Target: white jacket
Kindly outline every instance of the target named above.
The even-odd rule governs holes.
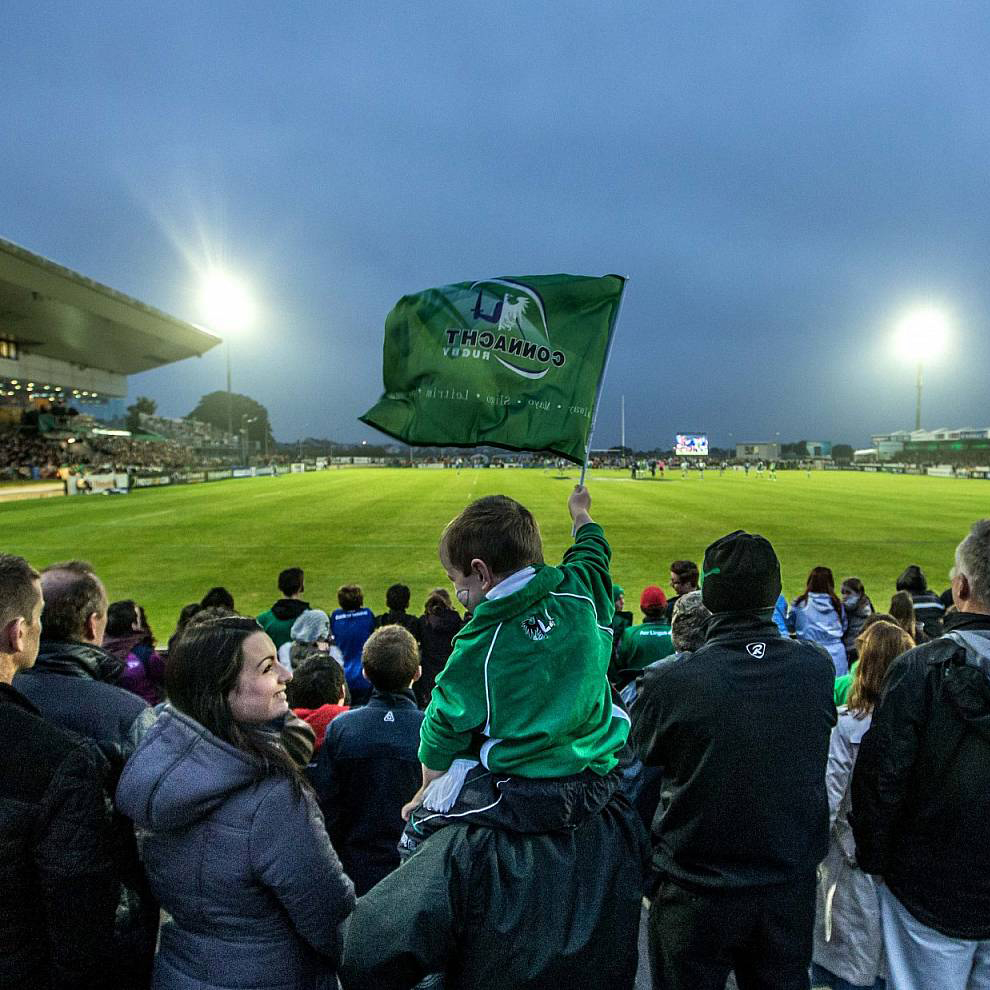
[[[880,911],[876,880],[856,866],[854,837],[848,820],[851,803],[850,783],[860,743],[871,724],[871,716],[858,717],[841,707],[837,724],[832,733],[826,775],[830,814],[830,839],[828,855],[819,866],[814,937],[813,961],[843,979],[856,985],[869,986],[886,974],[880,923]]]

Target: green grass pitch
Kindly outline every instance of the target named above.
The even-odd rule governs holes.
[[[221,583],[233,592],[239,610],[256,615],[277,598],[276,574],[288,565],[305,567],[307,600],[330,612],[340,583],[361,583],[368,606],[382,612],[386,586],[397,581],[410,585],[417,615],[430,588],[449,584],[435,557],[441,527],[473,498],[505,492],[530,507],[541,524],[547,562],[556,563],[567,546],[571,529],[565,501],[579,474],[576,468],[561,473],[516,469],[412,470],[367,468],[222,482],[137,492],[122,498],[93,496],[0,504],[0,550],[24,555],[37,567],[74,556],[89,560],[106,583],[111,600],[130,597],[144,604],[160,641],[169,637],[181,605],[199,599],[210,586]],[[664,480],[631,480],[627,472],[591,472],[592,516],[603,524],[613,549],[613,578],[626,588],[628,605],[635,610],[642,587],[655,582],[670,593],[668,564],[676,557],[701,561],[706,544],[737,527],[764,534],[773,542],[782,563],[785,592],[789,599],[801,591],[810,567],[827,564],[837,576],[859,575],[877,606],[886,609],[896,576],[910,562],[923,566],[936,593],[945,588],[955,546],[975,519],[988,515],[990,482],[837,472],[781,472],[777,481],[730,471],[722,478],[710,469],[702,481],[695,472],[683,480],[678,470]]]

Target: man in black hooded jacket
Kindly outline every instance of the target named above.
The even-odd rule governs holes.
[[[709,546],[704,557],[702,598],[711,613],[704,646],[684,658],[662,661],[647,673],[632,712],[631,742],[646,766],[662,766],[670,800],[654,821],[654,865],[658,878],[650,914],[650,952],[654,986],[666,990],[722,990],[732,970],[741,989],[808,990],[811,959],[817,865],[828,849],[828,811],[825,776],[830,734],[837,717],[833,700],[834,668],[828,654],[819,646],[782,638],[771,616],[781,588],[779,561],[765,538],[737,530]]]
[[[946,617],[944,634],[896,658],[888,672],[882,696],[860,748],[852,780],[852,824],[860,868],[884,879],[880,889],[883,938],[891,984],[901,990],[934,987],[955,990],[990,986],[990,649],[990,518],[974,524],[970,533],[957,547],[952,575],[952,592],[957,611]]]
[[[22,558],[0,554],[0,985],[6,990],[38,990],[52,986],[79,990],[109,990],[108,967],[119,884],[111,858],[111,824],[103,790],[102,759],[91,744],[43,719],[34,706],[10,684],[15,672],[29,669],[36,659],[39,639],[42,598],[39,576]]]
[[[15,675],[13,686],[31,701],[47,720],[93,741],[106,759],[105,788],[111,802],[123,766],[154,721],[154,712],[140,697],[115,685],[123,664],[100,647],[107,618],[107,598],[104,586],[86,562],[72,561],[50,566],[42,572],[41,583],[45,598],[40,649],[34,666]],[[133,825],[121,815],[114,814],[114,860],[120,885],[120,901],[116,916],[113,985],[121,990],[148,986],[157,932],[158,910],[137,856]]]

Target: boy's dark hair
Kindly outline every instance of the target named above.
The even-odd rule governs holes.
[[[440,551],[443,558],[465,575],[470,573],[472,560],[476,558],[485,561],[495,576],[505,576],[527,566],[543,563],[542,540],[537,522],[529,510],[513,499],[502,494],[480,498],[468,506],[446,526],[440,539]]]
[[[108,618],[105,633],[110,636],[125,636],[134,632],[133,623],[140,623],[140,616],[136,602],[132,600],[123,600],[109,604],[107,611]]]
[[[284,570],[279,573],[278,580],[278,587],[281,593],[287,597],[300,593],[304,588],[304,572],[302,568],[292,567]]]
[[[343,668],[334,658],[321,651],[311,650],[294,671],[292,679],[287,686],[287,699],[291,708],[316,709],[326,704],[338,704],[344,690],[345,680]]]
[[[38,591],[33,584],[40,579],[39,573],[23,558],[14,555],[0,554],[0,626],[4,626],[18,618],[30,621],[38,600]]]
[[[394,624],[379,628],[367,639],[362,652],[362,662],[365,675],[375,688],[384,692],[396,692],[408,688],[420,664],[419,649],[415,639],[404,627]]]
[[[352,611],[361,608],[364,604],[363,593],[361,586],[354,584],[346,584],[339,587],[337,593],[337,597],[340,608],[346,611]]]
[[[386,604],[388,609],[392,611],[403,611],[407,609],[409,605],[411,596],[409,587],[402,584],[394,584],[386,590]]]
[[[225,587],[219,586],[212,588],[206,593],[201,601],[202,608],[221,607],[234,611],[235,610],[234,599],[231,593]]]
[[[676,560],[671,563],[670,567],[670,571],[676,574],[681,581],[689,581],[696,589],[699,582],[699,569],[695,562],[688,560]]]

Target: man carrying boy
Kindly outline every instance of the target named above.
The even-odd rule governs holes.
[[[646,850],[644,829],[619,787],[618,756],[628,733],[628,718],[613,704],[606,676],[611,647],[612,585],[608,570],[610,551],[600,527],[590,521],[588,491],[578,485],[568,503],[576,536],[560,567],[545,566],[537,523],[524,507],[503,495],[484,498],[467,507],[444,531],[439,554],[463,606],[473,611],[437,681],[420,733],[425,803],[417,807],[422,791],[403,813],[413,812],[402,839],[408,860],[359,901],[347,937],[340,975],[347,990],[396,990],[413,986],[427,974],[442,973],[448,990],[565,986],[572,990],[593,990],[605,980],[615,987],[631,987],[637,967],[637,940]],[[581,905],[578,911],[560,911],[560,904]]]
[[[423,766],[423,788],[402,812],[410,818],[401,844],[408,853],[435,830],[453,821],[518,829],[522,818],[532,830],[535,804],[546,808],[545,830],[574,825],[556,817],[574,798],[596,810],[608,803],[618,784],[615,768],[630,728],[627,714],[613,702],[606,676],[612,645],[612,584],[609,570],[611,551],[601,528],[589,517],[590,494],[578,485],[567,501],[576,539],[559,568],[544,564],[540,531],[530,511],[506,496],[488,496],[471,504],[445,528],[440,544],[440,559],[455,587],[458,600],[473,616],[454,640],[454,649],[438,680],[422,726],[419,756]]]
[[[419,648],[410,632],[394,623],[375,631],[365,643],[362,654],[362,673],[374,687],[367,705],[338,715],[330,724],[318,756],[313,781],[331,840],[360,897],[400,864],[397,845],[404,825],[399,812],[419,786],[420,772],[417,753],[422,717],[411,689],[420,672]]]

